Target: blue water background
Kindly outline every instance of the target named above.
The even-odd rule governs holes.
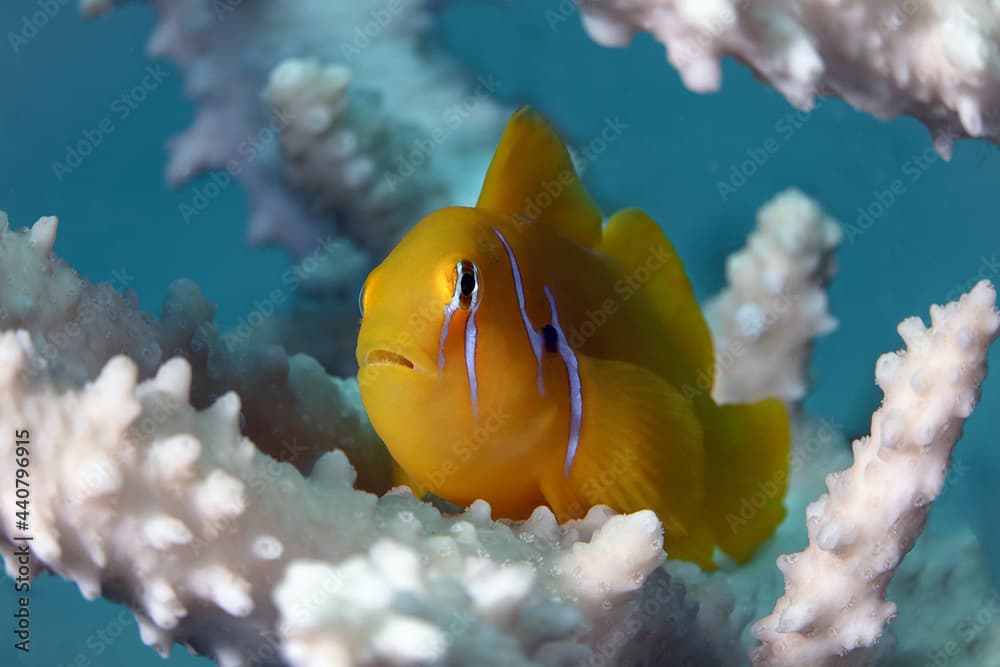
[[[586,38],[575,13],[553,1],[474,3],[446,10],[435,30],[441,44],[468,65],[470,76],[489,75],[499,81],[497,99],[512,106],[530,102],[552,120],[574,146],[588,143],[612,120],[627,127],[588,168],[584,179],[607,214],[626,206],[639,206],[659,220],[685,260],[698,297],[705,299],[723,287],[725,257],[742,244],[758,207],[777,192],[794,185],[818,200],[837,219],[860,230],[859,216],[899,179],[903,189],[881,216],[859,234],[848,234],[838,255],[840,270],[830,290],[831,308],[841,327],[817,345],[807,410],[856,437],[869,431],[869,416],[881,400],[872,373],[878,354],[902,347],[895,325],[910,314],[927,318],[928,304],[952,298],[980,277],[998,280],[1000,154],[990,144],[960,141],[950,164],[935,158],[926,129],[911,119],[880,122],[836,100],[825,100],[810,115],[795,111],[780,95],[755,81],[747,68],[726,62],[722,92],[703,96],[686,91],[655,40],[641,34],[628,49],[603,49]],[[230,327],[277,284],[288,263],[281,250],[252,248],[245,243],[246,199],[239,186],[227,188],[205,213],[186,224],[180,212],[207,177],[173,190],[164,183],[165,140],[190,124],[194,109],[182,94],[182,78],[170,63],[160,63],[169,73],[141,105],[125,114],[115,101],[147,75],[145,44],[156,20],[152,8],[142,3],[126,5],[97,20],[84,20],[71,2],[62,5],[46,26],[15,54],[6,38],[0,46],[0,205],[16,227],[30,224],[41,214],[61,217],[56,252],[90,280],[103,281],[125,273],[145,309],[156,311],[171,280],[192,277],[218,306],[218,321]],[[33,651],[26,655],[12,649],[4,631],[0,665],[160,665],[155,653],[141,644],[134,621],[109,602],[85,602],[73,586],[43,575],[33,587]],[[984,383],[982,400],[958,449],[959,461],[938,512],[951,512],[975,523],[987,545],[999,536],[989,529],[987,510],[998,501],[991,483],[1000,473],[990,430],[1000,404],[1000,379],[995,374]],[[115,128],[75,171],[57,180],[52,167],[87,128],[95,128],[106,118]],[[734,184],[731,173],[767,145],[777,146],[736,191],[720,195],[720,183]],[[37,3],[11,2],[0,5],[0,32],[18,31],[22,18],[37,10]],[[0,618],[16,607],[10,580],[0,582]],[[208,664],[175,646],[171,664]]]

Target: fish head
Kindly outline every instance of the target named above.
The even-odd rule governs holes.
[[[484,186],[475,207],[450,207],[434,212],[415,225],[368,278],[361,294],[362,318],[357,347],[359,393],[373,426],[407,476],[443,497],[462,502],[485,496],[498,507],[525,509],[540,498],[536,481],[548,459],[562,460],[561,448],[570,419],[560,419],[569,401],[569,375],[558,345],[552,289],[578,278],[568,275],[564,253],[588,251],[601,237],[601,214],[578,180],[569,154],[554,130],[537,114],[525,108],[513,115],[485,177]]]
[[[375,428],[396,457],[399,447],[415,446],[426,449],[428,444],[410,444],[420,440],[460,439],[475,430],[479,418],[503,409],[522,393],[535,392],[537,364],[526,344],[508,257],[495,230],[497,214],[473,208],[452,207],[436,211],[419,222],[368,277],[361,293],[362,317],[357,346],[358,378],[362,401]],[[432,433],[419,434],[423,424],[431,424]]]

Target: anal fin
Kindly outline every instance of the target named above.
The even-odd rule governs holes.
[[[784,503],[788,479],[791,439],[790,428],[786,407],[782,401],[772,398],[749,404],[714,406],[701,405],[702,422],[710,425],[705,429],[706,483],[709,494],[706,498],[706,519],[720,548],[739,562],[746,562],[765,539],[771,536],[787,514]]]

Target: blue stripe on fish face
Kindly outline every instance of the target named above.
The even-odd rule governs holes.
[[[473,416],[478,415],[478,382],[475,363],[478,337],[475,316],[479,306],[478,291],[478,271],[473,263],[463,259],[456,264],[456,283],[455,292],[451,300],[444,308],[444,316],[440,337],[438,362],[439,372],[439,382],[443,377],[443,372],[446,364],[445,347],[449,328],[454,313],[461,309],[469,312],[465,330],[464,351],[470,394],[470,405]],[[472,277],[471,290],[467,295],[466,288],[470,276]]]
[[[450,324],[452,317],[458,306],[457,298],[453,298],[451,302],[444,307],[444,318],[440,338],[438,363],[439,373],[439,380],[443,377],[443,373],[445,366],[445,345]]]
[[[543,285],[544,291],[550,305],[552,321],[550,326],[557,335],[556,347],[564,363],[567,373],[570,398],[570,417],[569,432],[564,467],[564,477],[568,477],[578,448],[582,425],[583,407],[582,384],[577,356],[569,344],[559,323],[557,306],[553,295],[548,285]],[[548,335],[545,342],[548,343]]]
[[[558,321],[558,311],[554,297],[548,285],[542,286],[550,306],[552,323],[543,327],[543,334],[535,330],[526,311],[522,276],[513,250],[501,232],[494,227],[493,230],[505,248],[511,265],[515,290],[522,321],[538,365],[538,389],[540,394],[544,395],[544,388],[542,380],[542,352],[543,346],[551,352],[559,352],[567,372],[570,397],[570,424],[564,468],[564,476],[568,477],[578,448],[582,424],[583,407],[582,386],[577,356],[569,345]]]
[[[465,353],[466,367],[469,385],[471,408],[473,416],[477,416],[478,412],[478,384],[475,364],[477,341],[477,330],[475,321],[476,309],[473,309],[470,313],[466,322],[465,343]]]
[[[501,232],[494,227],[493,230],[505,248],[511,265],[515,291],[523,324],[537,363],[537,385],[539,394],[544,396],[544,388],[542,376],[542,356],[541,352],[543,343],[542,336],[534,328],[526,311],[524,290],[521,273],[513,250]]]

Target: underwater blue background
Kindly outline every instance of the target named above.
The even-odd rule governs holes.
[[[823,100],[812,113],[797,112],[779,94],[755,81],[747,68],[727,61],[722,91],[707,96],[689,92],[665,60],[662,46],[643,34],[628,49],[606,49],[593,44],[565,2],[517,2],[477,2],[444,9],[434,30],[438,43],[467,66],[470,77],[489,75],[499,81],[497,99],[512,106],[530,102],[552,120],[572,145],[587,144],[612,120],[625,128],[589,166],[583,178],[607,214],[626,206],[639,206],[659,220],[685,260],[698,297],[704,300],[724,286],[724,257],[742,245],[759,205],[790,185],[802,189],[849,229],[838,255],[840,269],[830,289],[831,309],[841,326],[817,345],[813,365],[814,389],[805,405],[809,414],[828,420],[852,437],[864,434],[881,395],[873,383],[876,356],[902,346],[894,326],[906,316],[927,317],[928,305],[954,298],[982,276],[1000,282],[1000,150],[983,142],[959,141],[950,164],[935,157],[926,129],[908,118],[882,123],[836,100]],[[39,215],[58,215],[61,223],[55,251],[92,282],[116,279],[138,292],[143,307],[156,312],[171,280],[190,276],[218,306],[217,320],[226,329],[278,283],[289,262],[281,249],[250,248],[245,241],[247,201],[239,185],[228,186],[205,213],[186,225],[179,211],[206,177],[173,190],[164,185],[165,141],[191,123],[194,108],[182,93],[180,75],[170,63],[149,61],[144,47],[156,21],[151,6],[132,2],[94,21],[82,18],[73,2],[62,3],[50,22],[15,53],[5,36],[36,8],[36,2],[0,3],[0,82],[0,205],[16,227],[32,224]],[[31,654],[14,651],[4,629],[0,665],[160,665],[155,653],[141,644],[132,614],[102,600],[86,603],[73,586],[43,575],[32,588],[33,638]],[[997,558],[1000,529],[991,523],[1000,463],[992,430],[1000,403],[1000,372],[984,383],[982,402],[968,424],[946,492],[933,513],[968,518]],[[82,134],[108,118],[115,127],[77,169],[57,179],[52,166]],[[152,65],[163,69],[156,85],[134,109],[115,100],[142,80]],[[870,208],[898,178],[903,190],[865,230],[859,224],[859,209]],[[738,187],[731,174],[769,142],[776,147]],[[0,581],[0,617],[15,609],[12,581]],[[210,664],[175,646],[171,664]]]

